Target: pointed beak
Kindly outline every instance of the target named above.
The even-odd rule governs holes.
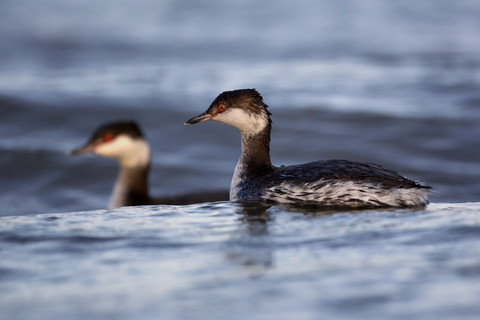
[[[184,123],[186,125],[199,123],[207,121],[212,119],[212,115],[205,112],[191,119]]]
[[[77,148],[68,152],[68,155],[71,156],[80,155],[90,153],[92,153],[94,149],[94,146],[91,144],[87,144],[87,145]]]

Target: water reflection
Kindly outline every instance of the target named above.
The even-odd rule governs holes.
[[[306,205],[307,206],[297,205],[283,205],[277,209],[286,212],[299,213],[305,216],[312,217],[321,217],[328,216],[341,213],[358,214],[366,212],[376,211],[391,212],[413,212],[424,211],[427,206],[418,206],[403,208],[386,208],[354,209],[350,208],[334,207],[322,207]]]
[[[283,244],[288,243],[293,239],[300,243],[316,243],[325,241],[311,227],[308,232],[302,232],[300,237],[296,232],[300,226],[304,227],[308,225],[325,226],[322,222],[318,223],[313,221],[322,218],[328,219],[332,215],[340,214],[339,219],[343,221],[352,221],[348,216],[361,218],[355,224],[359,223],[359,229],[365,222],[362,218],[363,213],[371,212],[375,215],[386,216],[392,213],[402,213],[406,214],[424,210],[425,208],[398,209],[398,208],[370,210],[357,210],[337,208],[323,208],[316,206],[307,206],[275,205],[259,202],[239,202],[230,204],[238,218],[238,231],[232,234],[225,254],[229,262],[242,267],[252,276],[261,276],[271,269],[277,267],[278,260],[284,249]],[[331,240],[335,245],[331,243],[328,247],[348,244],[352,240],[352,236],[343,237]],[[325,220],[327,225],[338,220]],[[346,213],[348,217],[342,218]],[[279,225],[284,226],[279,229]]]
[[[246,226],[249,234],[252,235],[264,235],[268,233],[267,226],[268,222],[272,221],[270,214],[267,210],[272,206],[259,202],[240,202],[235,204],[236,213],[240,216],[239,220]]]
[[[274,243],[269,235],[268,226],[273,220],[268,210],[271,206],[256,202],[242,202],[234,204],[235,213],[239,215],[240,227],[238,234],[233,234],[230,244],[226,250],[226,257],[228,261],[246,268],[246,269],[253,278],[261,275],[273,266],[274,262]]]

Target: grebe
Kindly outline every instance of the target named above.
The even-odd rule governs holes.
[[[150,165],[150,147],[141,130],[135,122],[131,121],[115,122],[102,125],[96,130],[84,146],[70,152],[70,155],[76,155],[88,153],[93,153],[100,156],[114,159],[119,163],[120,169],[111,197],[108,208],[112,209],[124,206],[159,204],[183,205],[203,202],[228,201],[229,197],[228,191],[220,191],[202,192],[153,198],[149,196],[148,180],[148,176]]]
[[[254,88],[222,92],[204,113],[187,121],[185,124],[194,124],[212,120],[236,127],[241,133],[242,152],[234,173],[230,188],[230,201],[262,201],[289,204],[301,204],[325,207],[352,208],[413,207],[428,205],[427,195],[431,188],[410,180],[393,171],[376,164],[344,160],[326,160],[297,165],[276,167],[271,164],[270,153],[271,114],[261,95]]]

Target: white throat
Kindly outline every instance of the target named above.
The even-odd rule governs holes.
[[[232,108],[224,112],[219,114],[213,118],[213,120],[227,124],[237,128],[243,134],[248,135],[252,135],[256,134],[260,132],[267,126],[268,122],[268,115],[265,113],[255,114],[257,113],[249,112],[240,108]]]
[[[121,207],[126,205],[125,199],[126,197],[127,190],[126,186],[122,183],[122,181],[121,177],[118,177],[113,189],[110,199],[108,207],[108,209],[113,209]]]

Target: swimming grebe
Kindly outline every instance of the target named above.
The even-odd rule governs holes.
[[[100,156],[114,159],[119,163],[120,169],[111,197],[108,208],[111,209],[125,206],[159,204],[164,204],[183,205],[203,202],[228,201],[229,197],[228,191],[220,191],[202,192],[153,198],[149,196],[148,180],[148,176],[150,165],[150,147],[141,130],[135,122],[131,121],[124,122],[115,122],[106,124],[99,127],[84,146],[70,152],[71,155],[75,155],[89,153],[93,153]]]
[[[242,152],[233,176],[230,189],[230,201],[263,201],[290,204],[302,204],[326,207],[364,208],[399,207],[424,206],[428,204],[427,195],[431,188],[410,180],[393,171],[376,164],[344,160],[326,160],[297,165],[276,167],[271,164],[269,150],[271,126],[270,112],[261,95],[254,88],[222,92],[204,113],[187,121],[185,124],[193,124],[213,120],[236,127],[241,133]]]

